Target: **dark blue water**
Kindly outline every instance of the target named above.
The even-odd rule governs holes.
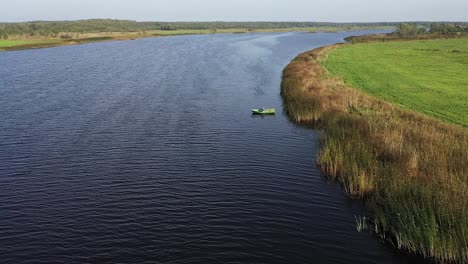
[[[0,263],[369,263],[404,263],[412,260],[407,256],[401,255],[368,234],[356,232],[355,216],[364,214],[359,203],[348,201],[338,184],[329,183],[316,167],[315,158],[318,142],[317,132],[292,125],[281,112],[280,83],[281,71],[298,53],[341,40],[358,32],[332,34],[308,34],[302,33],[188,36],[101,43],[45,49],[0,53]],[[280,113],[273,117],[253,117],[249,108],[258,106],[276,107]]]

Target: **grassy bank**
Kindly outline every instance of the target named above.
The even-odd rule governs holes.
[[[329,53],[339,46],[330,46],[301,54],[286,67],[283,74],[282,95],[287,113],[293,121],[321,127],[325,131],[321,150],[318,156],[318,161],[323,171],[332,178],[340,181],[349,195],[363,200],[372,216],[370,225],[375,232],[398,248],[440,261],[449,262],[468,262],[468,130],[390,103],[349,86],[341,78],[329,75],[323,66]],[[355,74],[363,74],[359,71]]]
[[[39,39],[35,40],[0,40],[0,50],[5,50],[20,49],[21,47],[36,46],[44,46],[44,47],[56,45],[61,44],[59,43],[63,42],[57,39]]]
[[[394,33],[390,33],[388,34],[375,34],[356,36],[347,37],[346,40],[352,43],[364,43],[383,42],[406,41],[425,40],[448,39],[453,39],[468,38],[468,33],[455,33],[447,35],[448,34],[436,34],[434,33],[420,34],[413,36],[404,36]]]
[[[456,39],[379,43],[349,45],[341,47],[331,53],[325,64],[330,73],[342,77],[346,83],[385,100],[401,106],[439,118],[468,128],[468,38]]]
[[[301,32],[315,33],[316,32],[336,32],[344,30],[384,29],[394,29],[394,27],[388,26],[382,26],[378,27],[370,26],[351,26],[345,27],[323,26],[321,27],[299,27],[277,28],[260,28],[256,29],[248,28],[233,28],[211,29],[188,29],[166,30],[156,30],[128,32],[95,32],[87,33],[63,32],[54,37],[47,37],[24,35],[10,35],[8,39],[4,40],[0,39],[0,51],[16,50],[51,47],[67,45],[72,45],[102,41],[123,40],[127,40],[141,38],[169,36],[205,34],[237,34],[248,33]]]
[[[79,34],[63,33],[57,37],[39,37],[19,35],[14,35],[6,40],[0,40],[0,51],[22,50],[27,49],[31,49],[53,47],[68,45],[73,45],[106,41],[127,40],[139,38],[162,36],[163,35],[152,32],[106,32],[104,33],[93,33]],[[185,31],[179,32],[177,34],[189,34]]]

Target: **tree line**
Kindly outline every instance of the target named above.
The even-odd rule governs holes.
[[[136,32],[156,30],[210,30],[223,29],[244,28],[252,30],[258,29],[302,27],[332,27],[344,29],[350,29],[354,27],[367,27],[371,28],[392,26],[398,28],[397,33],[410,36],[411,35],[427,33],[450,34],[456,32],[466,31],[468,23],[432,23],[427,22],[409,23],[384,22],[380,23],[338,23],[316,22],[140,22],[128,20],[96,19],[89,20],[67,21],[38,21],[14,23],[0,23],[0,38],[5,39],[12,35],[23,35],[49,37],[56,37],[65,33],[79,34],[84,33],[107,32]]]
[[[396,26],[396,23],[336,23],[314,22],[141,22],[126,20],[95,19],[89,20],[67,21],[40,21],[13,23],[0,23],[0,38],[6,38],[10,35],[28,35],[33,36],[56,37],[61,33],[84,33],[107,32],[137,32],[155,30],[211,30],[222,29],[245,28],[253,30],[258,29],[280,28],[303,27],[325,27],[350,28],[356,26],[382,27],[387,26]]]
[[[429,25],[425,24],[409,23],[403,23],[399,24],[395,33],[401,36],[414,36],[422,34],[428,34],[447,35],[464,33],[468,33],[468,23],[430,23]]]

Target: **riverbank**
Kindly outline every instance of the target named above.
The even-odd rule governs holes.
[[[325,173],[332,178],[340,181],[349,196],[363,200],[372,216],[372,221],[368,224],[374,232],[400,249],[440,261],[466,262],[468,258],[468,164],[468,130],[390,103],[367,94],[345,84],[341,78],[332,75],[322,66],[330,53],[340,46],[335,44],[298,55],[284,70],[281,92],[283,98],[285,109],[290,119],[298,123],[310,124],[325,130],[322,147],[318,155],[318,162]]]
[[[321,32],[328,32],[332,33],[347,30],[374,29],[394,29],[394,27],[377,27],[379,28],[354,26],[346,28],[332,27],[301,27],[279,28],[254,29],[244,28],[212,29],[203,29],[197,30],[193,29],[167,30],[136,31],[137,32],[107,32],[85,33],[64,32],[57,37],[42,37],[22,35],[14,35],[5,40],[0,39],[0,51],[8,51],[30,49],[44,48],[71,45],[83,44],[87,43],[107,41],[130,40],[144,38],[183,35],[216,34],[240,34],[253,33],[298,32],[314,33]]]
[[[423,34],[419,34],[415,36],[403,36],[393,33],[388,34],[374,34],[358,36],[352,36],[345,39],[347,41],[353,43],[360,43],[383,42],[406,41],[412,41],[419,40],[421,41],[426,40],[449,39],[453,39],[468,38],[468,33],[448,34],[429,34],[431,33]]]

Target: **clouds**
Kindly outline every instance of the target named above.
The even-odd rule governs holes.
[[[16,0],[2,2],[0,10],[0,21],[55,20],[69,20],[89,18],[105,18],[128,19],[143,21],[321,21],[344,22],[391,21],[468,21],[468,0],[447,0],[443,1],[425,0],[293,0],[183,0],[40,0]]]

